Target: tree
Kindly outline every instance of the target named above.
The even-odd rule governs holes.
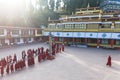
[[[49,3],[50,7],[54,12],[55,6],[55,1],[54,0],[50,0]]]
[[[32,16],[31,20],[31,24],[32,22],[33,26],[38,27],[41,25],[47,26],[48,24],[48,20],[49,16],[52,20],[56,19],[59,19],[59,14],[55,12],[54,11],[53,5],[51,10],[51,6],[50,7],[47,5],[46,4],[48,3],[44,3],[44,6],[43,4],[41,5],[42,2],[40,0],[40,3],[39,1],[37,5],[40,5],[40,8],[33,13],[34,14],[30,16]],[[54,3],[55,2],[51,2],[51,5]],[[52,0],[52,1],[53,1],[54,0]]]
[[[57,11],[60,5],[61,0],[57,0],[56,3],[56,9]]]
[[[66,10],[66,13],[67,11],[70,15],[73,11],[74,13],[76,9],[79,8],[86,8],[89,2],[91,8],[92,7],[98,7],[99,5],[102,0],[63,0],[64,5],[64,9]]]

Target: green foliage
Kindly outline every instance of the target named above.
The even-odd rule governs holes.
[[[59,19],[60,16],[59,13],[58,13],[54,11],[56,7],[56,9],[57,11],[59,6],[60,6],[60,2],[63,1],[64,5],[64,11],[68,13],[66,14],[71,14],[73,11],[74,13],[77,8],[86,8],[88,5],[89,3],[90,7],[98,7],[101,0],[57,0],[55,4],[55,0],[39,0],[38,3],[40,7],[38,10],[31,14],[29,15],[31,16],[28,20],[30,21],[28,22],[32,24],[31,25],[38,27],[41,25],[43,25],[47,26],[48,22],[48,18],[51,18],[49,19],[54,20]],[[31,12],[33,12],[32,9]],[[48,4],[49,2],[49,6]],[[56,3],[56,6],[55,5]]]
[[[61,0],[57,0],[56,3],[56,10],[58,10],[58,8],[60,5]]]
[[[50,0],[49,3],[50,7],[54,12],[55,6],[55,1],[54,0]]]
[[[89,3],[90,7],[98,7],[100,3],[101,0],[63,0],[64,4],[64,8],[67,12],[71,14],[73,11],[74,13],[76,9],[79,8],[86,8]]]
[[[58,13],[54,12],[54,10],[53,6],[48,7],[50,6],[46,5],[43,5],[43,6],[42,5],[40,9],[39,7],[39,9],[34,12],[32,16],[31,14],[32,18],[31,16],[31,21],[30,22],[34,25],[32,26],[39,27],[41,25],[47,26],[48,24],[48,18],[49,18],[53,20],[59,19],[59,17],[60,17]],[[51,2],[51,5],[54,3],[52,2]],[[41,4],[40,2],[39,6]],[[44,8],[42,8],[42,7],[44,6]],[[46,4],[47,4],[47,3],[46,2]]]

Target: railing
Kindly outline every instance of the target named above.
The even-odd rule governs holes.
[[[114,32],[120,32],[120,28],[116,28],[115,27]]]
[[[97,46],[97,43],[88,43],[89,46]]]
[[[114,29],[108,28],[101,28],[100,27],[99,32],[114,32]]]
[[[47,28],[43,30],[46,31],[63,31],[63,29],[62,28],[58,29],[57,27],[57,29],[55,28],[49,29],[51,28]]]
[[[113,45],[113,47],[120,47],[120,45]]]
[[[85,29],[76,28],[62,29],[51,29],[47,28],[43,30],[46,31],[64,31],[69,32],[67,31],[74,32],[78,31],[87,32],[120,32],[120,28],[113,28],[115,29],[107,28],[102,28],[96,29],[98,28],[94,29],[90,28],[89,30],[89,28]]]
[[[109,44],[100,44],[101,47],[111,48],[111,45]]]
[[[86,29],[86,32],[98,32],[100,30],[96,29]]]
[[[90,21],[97,22],[102,20],[99,19],[98,17],[97,19],[90,19],[88,18],[88,19],[78,19],[78,20],[71,20],[69,21],[69,20],[63,21],[63,22],[90,22]],[[89,19],[89,20],[88,19]]]

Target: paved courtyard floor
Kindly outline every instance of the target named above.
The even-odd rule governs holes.
[[[38,64],[37,59],[36,57],[35,64],[35,65],[31,67],[27,67],[24,69],[20,71],[16,72],[13,73],[8,75],[4,75],[4,77],[0,77],[0,80],[120,80],[120,50],[114,50],[91,48],[83,48],[69,47],[65,47],[65,52],[60,53],[56,55],[54,60],[51,61],[47,60],[43,62],[39,63]],[[33,44],[20,46],[3,49],[0,49],[0,58],[4,57],[10,54],[12,55],[15,53],[17,54],[18,58],[21,58],[21,54],[22,50],[33,49],[33,48],[36,49],[39,47],[44,46],[46,49],[48,46],[48,45],[44,43],[39,43],[37,44]],[[108,55],[111,55],[112,57],[112,67],[107,67],[106,64],[107,59]]]

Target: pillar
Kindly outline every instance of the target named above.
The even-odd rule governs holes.
[[[65,43],[65,38],[62,38],[62,42]]]
[[[84,42],[87,43],[87,39],[86,37]]]
[[[115,23],[116,22],[112,21],[111,29],[114,29],[115,25]]]
[[[101,47],[100,46],[100,39],[97,39],[97,48]]]
[[[72,38],[72,42],[74,45],[75,39],[75,38]]]
[[[54,41],[57,42],[58,41],[58,37],[54,37]]]
[[[114,40],[112,38],[110,41],[111,48],[115,47],[114,46]]]

